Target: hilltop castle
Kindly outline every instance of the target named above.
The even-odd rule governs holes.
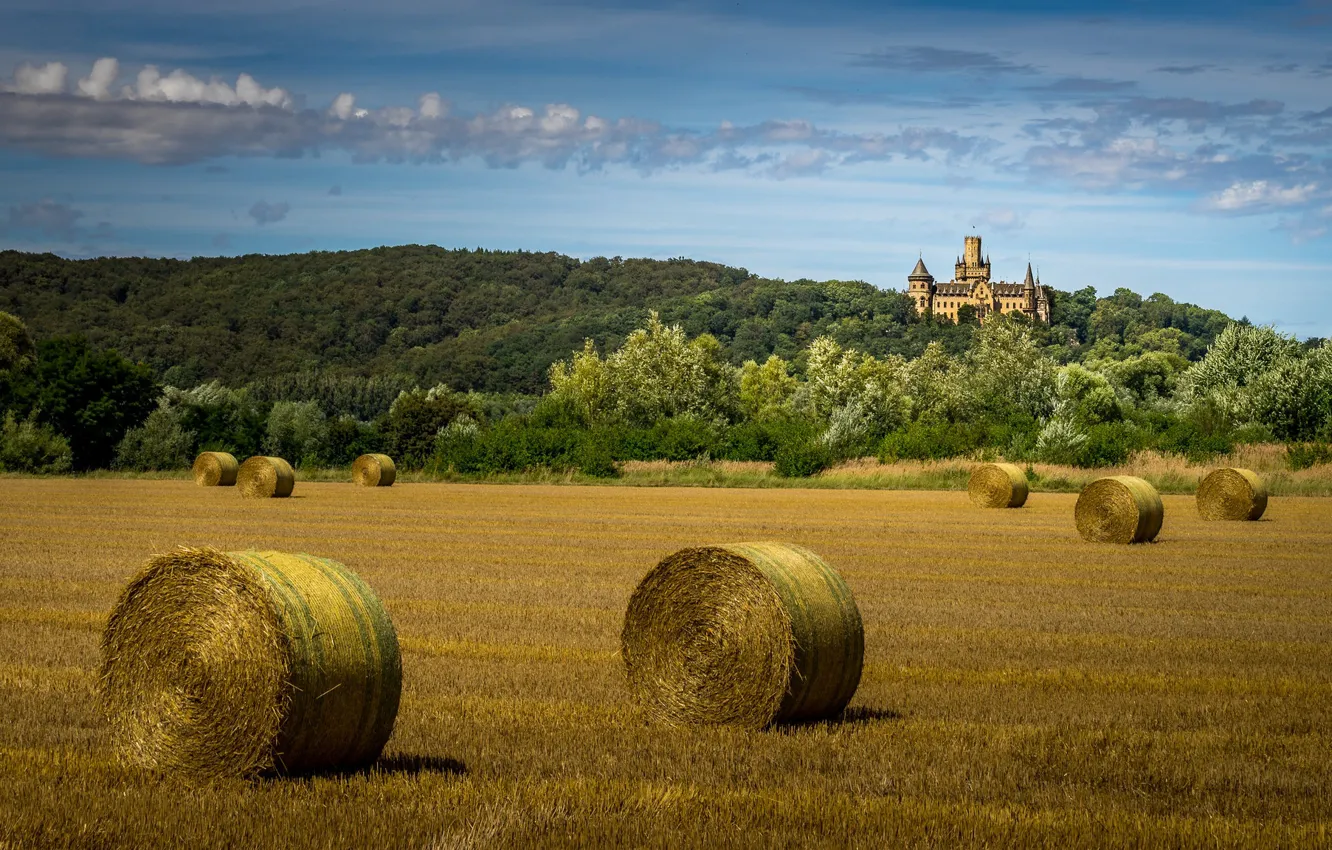
[[[1048,293],[1034,276],[1029,262],[1024,283],[991,282],[991,266],[988,256],[982,258],[980,236],[967,236],[964,240],[964,253],[956,262],[954,280],[938,284],[920,259],[908,278],[908,292],[921,315],[931,313],[957,321],[959,307],[973,305],[981,322],[993,314],[1020,313],[1038,322],[1049,324],[1050,306]]]

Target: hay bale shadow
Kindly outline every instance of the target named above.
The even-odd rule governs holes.
[[[848,708],[835,717],[780,725],[779,730],[797,732],[814,728],[852,728],[904,719],[906,715],[897,710],[862,706]]]
[[[463,776],[468,772],[465,763],[453,758],[421,755],[396,754],[392,756],[382,757],[370,764],[354,768],[292,773],[270,773],[259,778],[261,782],[273,783],[290,782],[309,782],[321,778],[372,778],[378,775],[385,775],[417,777],[425,774]]]
[[[370,766],[363,768],[362,772],[416,776],[424,773],[447,774],[462,776],[468,772],[465,763],[449,757],[403,754],[397,754],[392,756],[382,757]]]

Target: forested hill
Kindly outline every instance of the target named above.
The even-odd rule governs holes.
[[[762,279],[741,268],[687,260],[605,259],[581,261],[554,253],[472,251],[416,245],[356,251],[188,260],[109,258],[73,261],[46,254],[0,252],[0,310],[20,316],[37,338],[75,334],[152,366],[165,383],[186,387],[214,378],[234,386],[260,378],[309,371],[354,374],[404,374],[423,384],[495,392],[545,390],[548,367],[591,338],[604,350],[615,347],[654,310],[692,335],[712,333],[735,365],[776,352],[789,359],[820,334],[879,356],[895,353],[913,358],[933,339],[955,352],[968,347],[972,328],[921,321],[904,295],[857,282]],[[1056,292],[1048,349],[1059,361],[1163,347],[1195,360],[1229,320],[1223,314],[1155,296],[1145,300],[1124,289],[1098,300],[1089,288],[1073,293]]]

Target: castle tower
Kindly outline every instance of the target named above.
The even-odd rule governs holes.
[[[922,259],[918,259],[916,266],[908,276],[909,287],[908,293],[916,305],[918,311],[922,316],[932,309],[932,300],[935,280],[925,267]]]
[[[988,257],[982,257],[982,240],[980,236],[966,236],[964,240],[964,251],[962,256],[955,265],[955,281],[972,285],[984,281],[989,282],[991,268]]]

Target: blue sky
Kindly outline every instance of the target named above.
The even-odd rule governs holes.
[[[177,0],[8,0],[0,10],[0,246],[81,256],[124,254],[187,256],[354,248],[407,243],[557,251],[577,256],[684,256],[738,265],[771,277],[853,278],[900,289],[918,254],[945,280],[965,234],[981,233],[999,278],[1020,279],[1028,257],[1053,287],[1159,291],[1304,336],[1332,336],[1332,0],[1187,3],[801,3],[787,2],[586,3],[257,0],[199,6]]]

